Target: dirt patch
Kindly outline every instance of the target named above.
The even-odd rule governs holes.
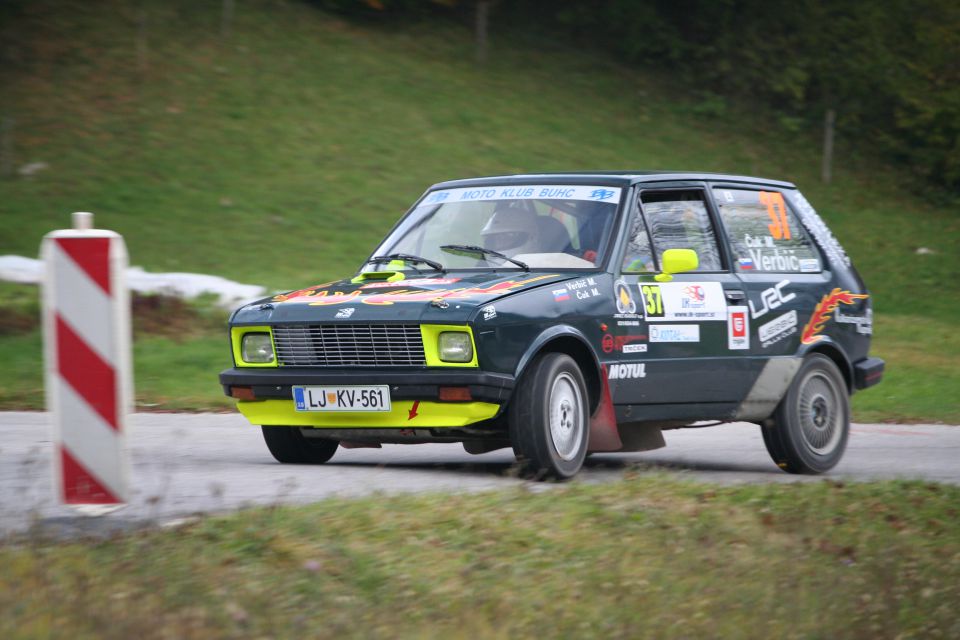
[[[225,313],[211,305],[188,302],[176,297],[158,294],[147,295],[131,293],[131,312],[134,335],[158,335],[179,340],[222,329],[226,320]],[[24,309],[9,306],[0,313],[0,336],[26,334],[39,329],[41,325],[41,315],[38,305],[27,305]]]
[[[199,306],[176,297],[163,295],[146,295],[133,293],[131,297],[131,310],[134,335],[158,335],[180,340],[213,330],[222,329],[226,320],[221,311]]]
[[[0,313],[0,336],[22,334],[29,333],[39,327],[40,322],[39,313],[34,311],[24,311],[16,309],[8,309]]]

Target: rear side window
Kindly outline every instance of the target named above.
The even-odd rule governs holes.
[[[662,263],[663,252],[669,249],[693,249],[698,254],[699,266],[695,271],[721,271],[722,267],[716,237],[707,210],[703,192],[698,191],[647,191],[641,194],[642,209],[657,257],[658,263]],[[643,244],[635,237],[631,241],[638,246]]]
[[[746,190],[722,188],[715,188],[714,192],[721,218],[729,236],[736,270],[740,272],[776,272],[797,273],[818,272],[822,270],[820,256],[797,218],[787,205],[782,194],[778,191]]]

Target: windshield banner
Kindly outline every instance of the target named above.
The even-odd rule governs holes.
[[[422,205],[478,201],[547,199],[562,200],[584,200],[618,204],[622,189],[617,187],[578,185],[511,185],[509,186],[490,186],[450,189],[431,192],[423,200]]]

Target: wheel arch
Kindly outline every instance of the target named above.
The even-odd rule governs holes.
[[[839,345],[827,337],[809,346],[800,353],[801,357],[814,353],[818,353],[831,359],[837,366],[841,373],[847,386],[848,394],[852,395],[855,389],[853,368],[848,357]]]
[[[523,376],[531,362],[540,354],[552,352],[563,353],[573,358],[580,368],[585,380],[589,397],[589,408],[591,415],[595,411],[600,402],[602,391],[601,366],[596,354],[583,334],[575,328],[568,326],[554,326],[543,332],[532,343],[521,359],[517,367],[516,376],[518,380]]]

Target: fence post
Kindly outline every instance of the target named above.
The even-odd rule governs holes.
[[[54,424],[54,478],[61,502],[92,516],[124,506],[129,498],[126,426],[131,407],[132,389],[129,293],[126,284],[127,255],[123,237],[112,231],[94,229],[92,213],[73,213],[73,229],[52,231],[44,237],[40,252],[46,268],[43,286],[43,319],[46,403]]]
[[[822,182],[826,184],[830,183],[832,179],[832,168],[834,148],[834,137],[836,113],[834,109],[828,109],[825,114],[824,127],[824,140],[821,173]]]

